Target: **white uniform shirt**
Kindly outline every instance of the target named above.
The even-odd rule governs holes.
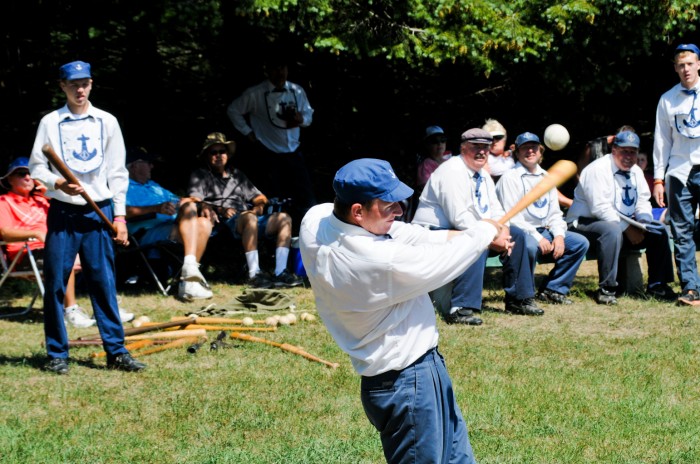
[[[679,83],[661,96],[657,107],[653,151],[654,179],[665,179],[666,175],[675,177],[685,184],[692,165],[700,165],[700,98],[683,92],[684,87]],[[700,86],[695,86],[695,90],[700,92]]]
[[[498,177],[502,175],[513,167],[515,163],[512,155],[508,156],[503,155],[497,156],[489,153],[488,158],[488,162],[489,170],[492,176]]]
[[[300,126],[305,127],[309,126],[312,121],[313,110],[302,87],[289,81],[285,83],[284,91],[276,91],[274,85],[267,80],[257,85],[246,89],[239,97],[234,100],[228,108],[227,113],[235,128],[245,136],[254,132],[258,140],[269,150],[276,153],[290,153],[296,151],[300,144],[300,128],[296,127],[288,129],[285,121],[278,116],[284,108],[293,106],[301,113],[303,120]],[[245,120],[247,115],[249,122]]]
[[[553,236],[560,236],[565,237],[567,225],[563,218],[563,214],[559,206],[557,190],[553,188],[531,205],[511,219],[511,224],[515,225],[533,237],[538,243],[544,237],[536,230],[543,227],[549,229]],[[519,161],[512,169],[503,174],[496,186],[496,193],[505,210],[509,210],[528,192],[548,174],[540,165],[536,166],[535,173],[530,173]]]
[[[340,348],[350,356],[354,368],[360,375],[373,376],[391,370],[400,370],[410,365],[427,351],[437,345],[438,337],[434,307],[427,293],[456,278],[481,255],[496,234],[496,228],[489,223],[481,222],[470,231],[446,241],[448,231],[431,231],[426,228],[396,221],[389,231],[390,237],[375,235],[357,226],[346,223],[333,216],[333,204],[321,204],[310,209],[302,221],[299,236],[302,259],[313,290],[319,315]]]
[[[629,172],[630,180],[616,173],[619,169],[615,164],[612,154],[608,154],[590,164],[582,171],[579,182],[575,189],[573,203],[567,213],[566,222],[575,225],[579,217],[584,217],[606,221],[619,222],[621,231],[625,231],[629,224],[621,220],[618,213],[637,220],[652,221],[652,209],[650,201],[651,194],[643,172],[639,166],[635,164]]]
[[[29,163],[31,176],[43,182],[49,188],[45,196],[71,204],[84,205],[87,201],[80,195],[69,195],[60,190],[55,190],[55,181],[64,177],[51,166],[41,150],[44,144],[50,144],[58,155],[73,172],[91,199],[97,202],[112,198],[115,215],[126,215],[125,202],[129,183],[128,172],[125,166],[126,151],[120,127],[114,116],[89,104],[88,112],[75,119],[67,105],[44,116],[39,124]]]
[[[474,177],[475,172],[468,168],[461,156],[455,156],[442,164],[434,171],[423,190],[412,223],[426,226],[431,226],[448,229],[468,230],[482,218],[497,220],[505,214],[495,192],[495,184],[486,170],[480,169],[481,182],[478,196],[476,191],[477,183]]]

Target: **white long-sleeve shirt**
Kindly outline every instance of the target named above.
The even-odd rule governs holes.
[[[113,115],[90,105],[87,112],[77,117],[72,115],[67,105],[44,116],[39,124],[29,163],[31,176],[43,182],[48,188],[46,196],[69,204],[84,205],[87,201],[80,195],[69,195],[60,190],[55,190],[55,182],[63,176],[51,166],[41,148],[46,144],[50,144],[56,153],[73,172],[91,199],[97,202],[112,198],[115,215],[125,215],[126,211],[125,203],[129,182],[125,161],[126,152],[122,133],[117,120]]]
[[[667,175],[675,177],[685,184],[692,166],[700,164],[700,97],[696,98],[684,92],[684,87],[679,83],[662,95],[657,105],[653,151],[654,173],[654,179],[664,179]],[[700,84],[693,89],[700,92]],[[693,112],[694,118],[690,117]]]
[[[621,220],[619,214],[641,221],[651,221],[653,217],[650,199],[651,195],[643,172],[639,166],[635,164],[629,172],[630,176],[628,183],[623,176],[615,173],[620,169],[615,165],[612,154],[608,154],[590,164],[582,171],[579,182],[574,191],[574,198],[573,203],[567,213],[566,222],[574,225],[578,219],[583,217],[605,221],[619,222],[621,231],[625,231],[629,224]]]
[[[491,177],[483,168],[479,172],[482,178],[480,189],[480,197],[476,197],[476,182],[473,177],[475,172],[468,167],[461,156],[456,156],[443,163],[434,171],[420,195],[418,206],[412,222],[424,226],[432,226],[447,229],[468,230],[483,218],[496,220],[502,217],[505,213],[496,195],[495,186]]]
[[[290,153],[296,151],[300,144],[300,127],[308,127],[312,121],[313,110],[302,87],[296,84],[286,81],[283,91],[277,91],[274,86],[268,79],[261,83],[247,89],[228,106],[227,113],[235,128],[245,136],[253,132],[258,140],[269,150],[276,153]],[[302,116],[303,120],[299,127],[287,129],[287,124],[279,115],[285,107],[294,107]]]
[[[437,345],[438,337],[434,307],[427,293],[456,278],[481,255],[496,234],[496,228],[487,222],[478,222],[470,231],[447,240],[448,231],[431,231],[423,227],[397,221],[391,226],[388,236],[377,236],[360,227],[343,222],[333,216],[333,204],[321,204],[310,209],[302,221],[299,236],[302,259],[313,290],[319,315],[340,348],[350,356],[354,368],[361,375],[372,376],[391,370],[399,370],[407,367],[427,351]]]
[[[515,225],[533,237],[538,243],[544,237],[536,230],[540,227],[548,228],[552,235],[565,237],[567,225],[563,218],[563,214],[559,206],[557,190],[553,188],[535,202],[519,213],[510,220],[511,224]],[[496,185],[496,193],[504,209],[509,210],[528,192],[547,175],[546,171],[537,165],[534,173],[531,173],[518,161],[512,169],[505,172]]]

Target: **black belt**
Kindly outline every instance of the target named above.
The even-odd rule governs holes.
[[[52,206],[56,205],[64,210],[77,212],[92,211],[92,207],[88,204],[80,205],[76,204],[68,203],[55,199],[53,199],[50,204]],[[96,202],[95,203],[100,209],[110,205],[111,203],[111,199]]]

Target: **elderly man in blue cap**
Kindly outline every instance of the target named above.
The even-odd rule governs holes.
[[[653,220],[649,189],[642,170],[637,164],[637,156],[640,144],[638,135],[630,131],[622,131],[615,136],[611,153],[591,163],[582,171],[579,183],[575,189],[573,203],[567,214],[566,220],[572,230],[580,233],[597,246],[599,288],[596,294],[596,302],[600,304],[616,304],[618,260],[622,249],[646,249],[648,268],[648,279],[647,294],[651,297],[666,301],[676,300],[676,295],[667,283],[673,282],[673,264],[667,231],[663,224]]]
[[[314,292],[319,315],[338,345],[350,356],[354,368],[361,377],[361,398],[367,417],[380,433],[385,457],[388,462],[475,463],[465,422],[456,401],[444,360],[437,349],[438,341],[435,312],[428,293],[458,276],[481,255],[491,241],[505,233],[505,228],[490,220],[480,221],[468,232],[442,230],[436,231],[394,220],[403,213],[400,202],[411,196],[414,191],[399,180],[388,162],[375,159],[360,159],[348,163],[336,173],[333,185],[336,196],[335,202],[314,206],[304,217],[299,235],[302,259]]]
[[[674,242],[675,259],[678,276],[682,291],[678,300],[678,304],[700,305],[700,277],[698,273],[694,235],[696,222],[695,216],[700,200],[700,103],[698,99],[700,88],[700,50],[695,44],[681,44],[674,51],[674,69],[681,81],[662,95],[657,106],[653,153],[654,168],[653,195],[659,207],[668,206],[667,215],[670,219],[670,224]]]
[[[525,232],[527,248],[533,262],[532,272],[535,272],[534,266],[536,258],[549,257],[555,264],[548,275],[540,285],[537,296],[539,300],[553,304],[569,304],[574,303],[568,296],[573,281],[589,247],[588,239],[575,232],[568,232],[559,204],[557,188],[552,189],[509,221]],[[544,149],[537,134],[525,131],[516,138],[514,155],[517,161],[513,168],[503,173],[496,186],[497,195],[505,210],[509,210],[548,174],[540,165]]]

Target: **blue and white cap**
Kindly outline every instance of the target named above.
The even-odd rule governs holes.
[[[398,179],[391,166],[387,161],[376,159],[364,158],[350,162],[337,171],[333,183],[333,188],[337,197],[345,204],[363,203],[375,199],[391,202],[401,201],[413,195],[413,190]]]
[[[677,54],[684,51],[689,51],[695,53],[700,59],[700,49],[694,44],[681,44],[675,49],[675,54]]]
[[[619,147],[628,147],[639,148],[640,144],[640,140],[639,136],[635,133],[630,131],[625,131],[618,133],[615,137],[613,144]]]
[[[530,143],[530,142],[539,144],[541,143],[539,138],[536,134],[529,132],[524,132],[517,137],[515,141],[516,148],[517,148],[526,143]]]
[[[82,61],[76,61],[65,64],[59,68],[60,79],[65,80],[75,80],[80,79],[91,78],[90,64]]]

